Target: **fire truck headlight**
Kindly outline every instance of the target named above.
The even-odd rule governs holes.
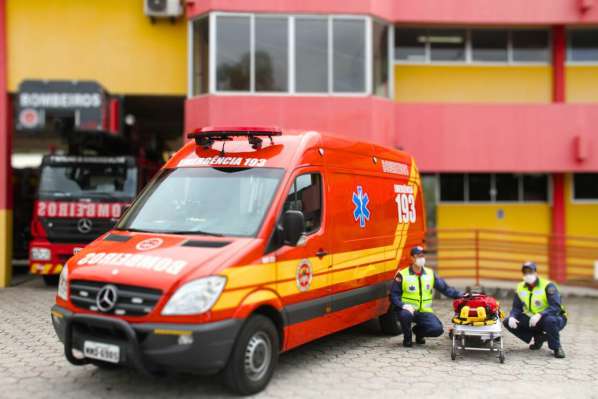
[[[31,259],[36,260],[44,260],[46,261],[51,259],[51,250],[47,248],[33,247],[32,247],[30,251]]]
[[[68,300],[68,267],[65,265],[62,270],[59,279],[57,295],[61,298],[66,301]]]
[[[204,278],[198,279],[185,284],[178,289],[170,299],[162,311],[162,315],[181,315],[198,314],[203,313],[211,309],[220,296],[226,283],[226,278],[222,276],[211,276]]]

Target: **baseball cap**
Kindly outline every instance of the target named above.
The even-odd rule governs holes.
[[[411,256],[414,256],[425,253],[424,252],[424,250],[422,246],[414,246],[411,250],[410,252]]]
[[[529,269],[530,271],[535,272],[537,271],[537,266],[534,262],[528,261],[524,263],[523,264],[521,269],[523,273],[526,270],[524,269]]]

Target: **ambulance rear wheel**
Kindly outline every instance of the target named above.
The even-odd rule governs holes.
[[[392,306],[391,306],[386,314],[379,317],[379,320],[382,332],[387,335],[396,336],[402,333],[401,326],[397,314]]]
[[[250,318],[243,327],[236,341],[227,365],[223,374],[225,383],[230,390],[242,395],[249,395],[262,391],[268,384],[277,365],[279,352],[279,337],[275,326],[271,320],[261,315],[255,315]]]
[[[59,277],[59,275],[43,275],[43,279],[46,286],[53,287],[58,285]]]

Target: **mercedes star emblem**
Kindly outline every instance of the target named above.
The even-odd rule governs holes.
[[[96,299],[96,303],[99,310],[103,312],[108,312],[113,309],[116,304],[118,296],[117,295],[117,288],[113,285],[104,285],[98,293]]]
[[[93,224],[91,220],[86,218],[81,218],[77,223],[77,227],[79,231],[80,232],[84,234],[88,233],[92,230],[92,226]]]

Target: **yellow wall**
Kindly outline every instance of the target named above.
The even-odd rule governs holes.
[[[0,240],[0,288],[7,287],[10,283],[12,272],[12,210],[2,209],[0,211],[0,237],[3,237]]]
[[[133,94],[185,94],[187,85],[186,23],[183,17],[173,24],[166,20],[160,20],[154,25],[143,13],[143,0],[7,0],[8,69],[9,91],[15,91],[22,79],[95,79],[112,93]]]
[[[448,228],[476,228],[487,229],[506,230],[547,234],[551,232],[551,219],[550,206],[546,204],[453,204],[440,203],[437,207],[437,225],[439,229]],[[497,211],[500,209],[504,210],[504,219],[497,219]]]
[[[598,201],[585,203],[581,202],[574,203],[572,199],[573,187],[573,177],[570,173],[565,180],[566,210],[566,232],[569,237],[568,241],[567,266],[567,275],[569,279],[586,279],[593,277],[593,266],[595,261],[598,261]]]
[[[567,174],[565,180],[566,210],[566,229],[567,235],[582,236],[594,236],[598,237],[598,201],[592,202],[573,202],[573,175]]]
[[[525,260],[533,260],[538,264],[539,272],[545,276],[548,272],[548,242],[544,234],[550,233],[551,223],[550,206],[546,204],[438,204],[437,211],[439,271],[444,277],[465,277],[474,278],[476,273],[476,258],[479,258],[480,273],[481,279],[501,279],[518,280],[521,276],[520,267]],[[483,231],[478,233],[479,250],[477,256],[475,249],[475,234],[473,229],[504,231],[507,233]],[[497,213],[500,208],[504,211],[504,219],[498,219]],[[468,229],[463,232],[451,232],[450,229]],[[512,233],[537,233],[541,235],[521,235]]]
[[[405,65],[397,64],[395,68],[395,100],[402,102],[507,102],[513,103],[522,102],[534,102],[547,103],[551,101],[551,67],[547,65],[531,66],[491,66],[469,65]]]
[[[585,66],[579,65],[570,65],[566,67],[566,75],[565,79],[566,85],[566,98],[567,102],[598,102],[598,65],[589,65]]]

